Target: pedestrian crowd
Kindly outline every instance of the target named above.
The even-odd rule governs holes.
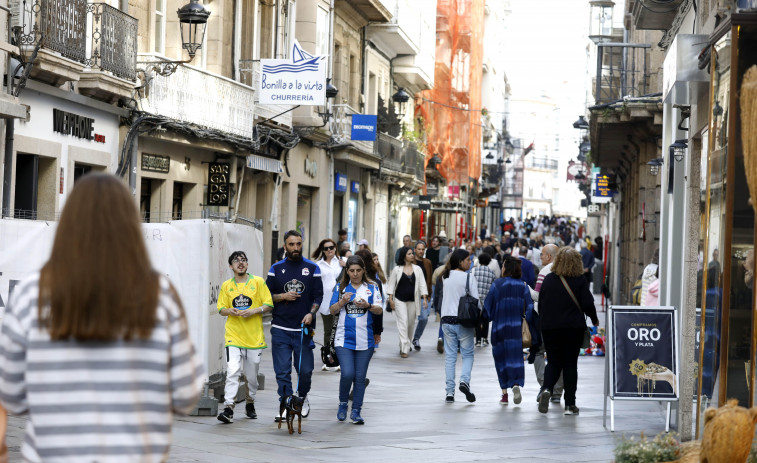
[[[426,242],[406,235],[394,254],[393,267],[386,273],[366,240],[358,240],[354,253],[343,229],[336,240],[323,238],[308,260],[303,254],[303,234],[292,229],[285,234],[279,258],[263,277],[248,273],[249,255],[243,250],[232,251],[227,260],[231,277],[222,284],[217,301],[218,315],[225,317],[224,349],[226,364],[223,408],[216,418],[223,423],[234,423],[236,402],[245,401],[244,415],[255,420],[259,368],[264,349],[270,349],[280,402],[296,395],[302,402],[302,417],[310,415],[308,396],[315,364],[315,329],[320,318],[323,330],[321,353],[322,370],[340,373],[336,419],[364,425],[362,410],[371,358],[380,344],[385,312],[392,313],[399,333],[398,356],[404,359],[421,349],[420,340],[433,313],[439,323],[437,350],[444,355],[445,401],[453,404],[457,390],[470,402],[476,402],[471,375],[476,350],[490,347],[501,389],[500,404],[521,403],[526,361],[533,364],[539,384],[538,411],[544,413],[563,396],[565,414],[576,415],[577,363],[588,317],[593,325],[599,325],[590,286],[595,259],[601,258],[601,238],[592,243],[581,224],[553,216],[502,222],[500,237],[492,237],[484,226],[476,240],[450,242],[443,231]],[[187,321],[179,298],[169,280],[152,270],[140,230],[138,213],[127,188],[112,175],[89,175],[79,182],[68,199],[57,230],[51,256],[40,272],[16,288],[5,312],[0,339],[0,402],[10,413],[30,415],[22,453],[31,462],[60,456],[63,448],[68,461],[98,461],[116,452],[162,462],[168,454],[173,414],[188,413],[194,407],[206,376],[188,335]],[[461,315],[460,306],[473,300],[481,315],[473,318]],[[264,333],[263,314],[271,313],[270,347]],[[108,262],[119,262],[117,281],[113,282]],[[246,395],[238,400],[244,376]],[[456,379],[458,357],[463,365]]]

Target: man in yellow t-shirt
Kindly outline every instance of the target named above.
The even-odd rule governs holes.
[[[248,265],[246,254],[242,251],[234,251],[228,259],[229,266],[234,274],[233,278],[224,282],[220,290],[217,305],[220,315],[227,317],[225,325],[225,347],[227,363],[227,373],[224,394],[224,409],[216,418],[224,423],[232,423],[234,406],[239,384],[239,376],[244,371],[247,381],[248,393],[246,407],[246,415],[253,420],[257,418],[254,402],[258,386],[257,378],[263,349],[267,348],[262,323],[262,313],[273,310],[273,302],[270,292],[262,278],[247,273]]]

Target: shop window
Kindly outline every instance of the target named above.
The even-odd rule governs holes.
[[[337,232],[343,228],[343,195],[336,194],[334,198],[333,208],[332,225],[333,235],[337,236]]]
[[[75,163],[74,168],[74,184],[84,175],[89,174],[92,170],[92,166],[90,165]]]
[[[182,214],[183,210],[184,190],[184,184],[179,182],[174,182],[173,190],[172,209],[172,220],[180,220],[183,218]]]
[[[18,218],[37,219],[38,188],[39,172],[39,156],[19,153],[16,159],[15,201],[14,204],[14,217]]]
[[[166,19],[166,0],[155,0],[154,29],[154,52],[161,54],[165,54],[165,41]]]
[[[348,205],[348,209],[347,226],[348,236],[347,240],[350,242],[352,249],[356,249],[355,243],[359,238],[357,237],[358,225],[358,198],[357,194],[351,194]]]

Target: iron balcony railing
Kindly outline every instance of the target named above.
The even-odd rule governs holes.
[[[425,160],[425,156],[419,151],[414,143],[410,143],[405,147],[404,154],[404,165],[403,171],[406,173],[415,175],[416,179],[423,183],[425,182],[425,171],[424,166]]]
[[[32,47],[36,46],[56,52],[64,57],[83,64],[91,68],[111,72],[117,77],[136,81],[137,34],[138,20],[104,3],[89,3],[85,0],[24,0],[11,4],[14,15],[11,26],[15,36],[16,44],[22,47]]]
[[[648,56],[651,48],[651,44],[621,43],[610,42],[598,44],[596,76],[594,84],[596,105],[620,100],[627,96],[638,97],[649,93],[650,79],[650,61]]]
[[[377,135],[376,151],[381,158],[381,163],[383,167],[397,172],[401,171],[403,154],[403,145],[402,141],[387,134],[379,132]]]
[[[554,170],[558,170],[558,161],[554,159],[542,158],[536,158],[526,157],[526,167],[529,168],[535,169]]]
[[[188,66],[179,66],[173,75],[167,77],[157,74],[150,80],[142,102],[143,108],[148,112],[191,123],[247,138],[252,137],[254,117],[259,108],[254,102],[255,92],[249,86],[210,72]],[[144,59],[148,61],[156,58],[150,54],[140,55],[140,60]],[[196,89],[204,89],[198,93]]]

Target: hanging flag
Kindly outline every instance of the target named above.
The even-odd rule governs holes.
[[[523,155],[524,156],[525,156],[531,152],[534,148],[534,142],[533,142],[524,150]]]

